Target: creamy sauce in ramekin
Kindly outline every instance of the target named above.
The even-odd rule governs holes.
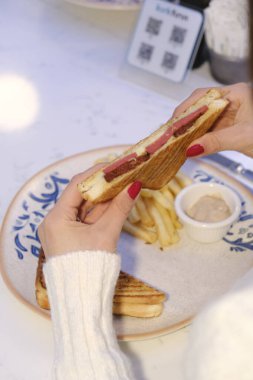
[[[186,211],[187,215],[193,219],[197,221],[209,223],[213,223],[222,221],[226,219],[231,215],[231,211],[229,207],[222,197],[218,195],[204,195]]]

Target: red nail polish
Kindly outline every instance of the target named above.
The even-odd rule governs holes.
[[[192,157],[197,156],[203,153],[204,153],[204,147],[202,145],[198,144],[194,145],[187,149],[186,154],[187,157]]]
[[[141,190],[142,186],[142,183],[139,181],[135,181],[128,189],[128,193],[130,197],[134,200],[138,195]]]

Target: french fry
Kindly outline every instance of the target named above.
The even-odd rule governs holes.
[[[182,188],[183,188],[193,183],[192,179],[187,176],[181,172],[178,172],[175,178],[176,178],[177,181],[181,187]]]
[[[134,236],[143,240],[147,243],[153,244],[157,239],[157,234],[155,231],[146,229],[137,225],[135,225],[131,224],[128,220],[126,220],[123,227],[123,230],[128,233]]]
[[[179,240],[179,236],[176,230],[182,228],[182,226],[178,219],[177,215],[174,208],[174,204],[170,209],[166,209],[166,210],[158,203],[156,203],[156,206],[160,212],[164,219],[165,224],[171,237],[171,242],[174,243],[178,242]]]
[[[169,210],[168,210],[173,223],[176,229],[177,228],[181,228],[182,226],[178,219],[177,215],[174,208],[174,204],[173,207]]]
[[[170,191],[168,190],[164,190],[163,194],[162,192],[164,198],[166,199],[166,208],[169,212],[174,224],[177,228],[178,225],[180,228],[180,224],[178,223],[178,219],[177,215],[175,211],[174,204],[174,198],[172,198],[172,195]],[[165,202],[164,205],[165,207]]]
[[[154,190],[146,189],[142,189],[140,194],[141,194],[142,197],[148,198],[152,198],[154,192],[155,192]]]
[[[164,194],[166,198],[170,200],[171,204],[174,204],[174,196],[172,192],[166,187],[163,187],[165,188],[161,188],[163,189],[161,190],[163,194]]]
[[[155,206],[160,213],[160,214],[162,217],[167,230],[167,232],[170,238],[170,242],[172,243],[174,239],[174,235],[177,234],[175,227],[168,211],[168,210],[163,207],[156,201],[154,202]]]
[[[159,204],[163,207],[168,210],[172,208],[172,204],[170,200],[160,191],[155,191],[153,194],[153,199]]]
[[[144,200],[150,214],[154,220],[155,222],[156,231],[158,236],[158,238],[161,248],[163,248],[169,245],[170,243],[170,237],[168,233],[163,219],[156,207],[153,200],[147,198]]]
[[[167,184],[169,185],[167,185],[169,190],[176,196],[181,190],[181,188],[174,178]]]
[[[128,219],[130,223],[134,224],[138,223],[141,219],[137,209],[136,206],[137,205],[134,205],[128,217]]]
[[[175,222],[175,225],[176,229],[181,229],[183,227],[181,223],[178,218],[177,218]]]
[[[136,203],[136,208],[140,217],[141,222],[144,226],[149,227],[155,226],[154,225],[154,221],[150,214],[149,213],[147,208],[141,196],[139,198]]]

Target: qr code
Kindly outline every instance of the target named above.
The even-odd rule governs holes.
[[[178,59],[178,55],[176,55],[170,52],[165,52],[162,63],[162,67],[166,69],[173,70],[176,66]]]
[[[138,57],[142,60],[146,61],[150,61],[152,57],[154,49],[154,46],[151,45],[146,43],[141,43],[141,45],[138,52]]]
[[[147,24],[146,28],[146,32],[152,35],[159,35],[161,29],[162,23],[162,21],[158,19],[151,17],[150,17]]]
[[[182,28],[178,26],[174,26],[170,37],[170,41],[174,42],[178,44],[183,44],[186,36],[187,30],[187,29]]]

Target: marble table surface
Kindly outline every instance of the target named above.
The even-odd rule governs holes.
[[[139,12],[110,12],[86,9],[57,0],[8,0],[0,4],[0,170],[1,174],[0,201],[0,222],[12,198],[23,183],[39,170],[53,162],[62,158],[88,149],[125,143],[132,143],[146,135],[163,121],[167,119],[180,99],[197,87],[215,85],[206,65],[190,74],[186,82],[178,86],[169,85],[160,90],[158,85],[153,85],[152,80],[143,87],[137,77],[125,75],[126,50]],[[0,279],[1,322],[0,327],[0,378],[4,380],[50,380],[53,348],[50,322],[33,313],[15,299]],[[188,327],[173,334],[143,342],[121,343],[122,349],[131,357],[137,380],[168,379],[179,380],[183,379],[183,360],[189,329]],[[241,161],[247,166],[252,166],[252,162],[241,155],[231,152],[227,154]],[[15,86],[15,92],[10,103],[6,89]]]

